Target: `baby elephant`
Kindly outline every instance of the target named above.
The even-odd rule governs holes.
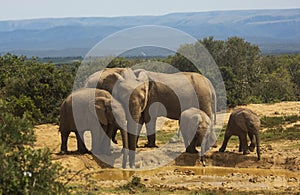
[[[82,88],[74,92],[65,99],[61,106],[60,113],[60,125],[59,130],[61,134],[61,152],[67,153],[67,142],[70,132],[75,132],[77,141],[78,153],[84,153],[88,152],[83,140],[84,131],[90,130],[92,135],[92,152],[99,153],[110,154],[110,140],[117,129],[121,129],[122,139],[127,139],[124,131],[122,127],[126,127],[126,122],[125,113],[121,104],[114,99],[108,91],[92,88]],[[127,148],[126,145],[126,140],[123,140],[123,147]]]
[[[249,148],[252,153],[254,150],[255,146],[257,146],[257,152],[258,160],[260,160],[260,140],[259,136],[260,124],[260,120],[258,116],[252,111],[249,109],[244,108],[240,108],[232,112],[229,119],[226,130],[223,143],[220,149],[219,148],[219,152],[224,152],[226,148],[228,141],[232,135],[235,135],[239,137],[240,144],[239,145],[239,152],[243,152],[243,154],[249,154]],[[247,133],[249,137],[251,142],[250,146],[248,148]]]
[[[216,139],[214,132],[211,125],[211,121],[209,117],[208,117],[206,113],[196,108],[192,107],[182,112],[180,120],[180,127],[179,129],[182,134],[184,140],[186,151],[186,152],[191,153],[197,153],[196,147],[201,145],[201,161],[205,167],[204,157],[204,153],[215,143]]]

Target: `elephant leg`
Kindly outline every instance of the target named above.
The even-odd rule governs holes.
[[[205,161],[205,153],[208,148],[209,150],[209,146],[207,149],[207,140],[208,142],[206,135],[202,140],[201,146],[200,159],[201,162],[203,166],[206,166]]]
[[[248,130],[248,135],[250,139],[250,143],[251,142],[249,146],[249,149],[252,153],[254,151],[256,143],[256,139],[253,134],[253,132],[249,131]]]
[[[61,132],[61,153],[66,153],[68,152],[67,145],[68,139],[70,132],[71,131],[67,131],[65,132]]]
[[[256,144],[256,149],[258,158],[258,162],[261,158],[260,153],[260,139],[259,134],[257,131],[255,134]]]
[[[151,120],[147,123],[146,122],[146,127],[147,135],[148,143],[144,145],[146,146],[144,147],[148,147],[150,148],[159,147],[156,144],[156,130],[155,132],[156,124],[156,118]]]
[[[196,143],[195,136],[190,143],[186,148],[186,152],[189,153],[198,153],[197,149],[196,148]],[[189,142],[184,143],[187,145],[188,143]],[[187,136],[186,134],[185,136]]]
[[[242,152],[243,151],[242,146],[241,138],[239,136],[239,152]]]
[[[77,150],[78,152],[83,154],[84,153],[88,153],[88,150],[85,145],[84,140],[84,136],[83,138],[84,131],[75,131],[77,142],[77,148],[78,148]]]
[[[126,131],[122,129],[120,130],[121,132],[122,142],[123,146],[122,151],[123,157],[122,164],[122,168],[125,169],[127,164],[127,157],[129,152],[128,145],[128,135]]]
[[[138,131],[137,135],[136,142],[136,148],[140,147],[138,145],[138,141],[140,134],[144,121],[144,119],[142,118],[140,118],[138,125],[137,133]]]
[[[239,137],[241,145],[242,145],[243,155],[249,154],[250,152],[248,147],[247,138],[247,133],[243,134],[240,136]]]
[[[129,153],[128,151],[129,155],[129,164],[130,168],[134,168],[135,166],[135,156],[136,146],[136,142],[137,136],[133,134],[129,133],[128,134],[128,141]]]
[[[109,129],[112,128],[108,125],[102,125],[102,128],[91,131],[92,135],[92,152],[98,154],[105,154],[109,155],[111,154],[110,147],[110,139],[106,134],[105,132],[109,132],[113,130]]]
[[[111,136],[108,135],[111,139],[113,143],[118,144],[117,140],[116,139],[117,132],[118,128],[116,127],[115,127],[112,132]]]
[[[224,152],[227,146],[227,144],[229,140],[232,135],[229,133],[225,133],[223,143],[220,149],[219,148],[219,152]]]

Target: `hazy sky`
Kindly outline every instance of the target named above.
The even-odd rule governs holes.
[[[108,17],[117,16],[148,15],[160,15],[177,12],[195,12],[217,10],[235,10],[258,9],[275,9],[300,8],[300,0],[146,0],[78,0],[0,0],[0,20],[20,19],[64,17],[79,17],[100,16],[104,16]]]

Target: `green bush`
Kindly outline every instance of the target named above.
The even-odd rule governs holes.
[[[46,64],[39,62],[35,58],[31,59],[27,59],[23,56],[19,57],[9,54],[0,57],[0,96],[9,102],[14,115],[22,117],[25,114],[34,124],[49,123],[53,123],[58,122],[59,107],[61,103],[73,89],[73,82],[77,67],[77,64],[65,66],[57,66],[53,64]]]
[[[50,158],[50,150],[44,149],[34,150],[32,146],[35,140],[34,132],[30,122],[24,118],[16,117],[6,111],[7,107],[6,102],[0,99],[0,174],[0,192],[4,194],[68,194],[67,188],[62,183],[57,180],[64,171],[60,165],[51,163]]]

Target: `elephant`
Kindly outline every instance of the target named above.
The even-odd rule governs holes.
[[[112,93],[113,97],[120,101],[124,108],[126,113],[128,137],[129,157],[129,166],[134,167],[136,145],[136,141],[143,123],[146,123],[147,132],[149,141],[148,144],[155,144],[155,129],[156,117],[164,115],[169,118],[179,120],[181,113],[186,109],[193,107],[198,107],[206,113],[212,119],[212,98],[215,98],[215,104],[216,102],[215,93],[212,89],[211,84],[207,78],[197,73],[180,73],[172,74],[154,73],[147,71],[141,71],[138,76],[130,69],[129,69],[123,73],[123,76],[117,73],[113,73],[118,77],[118,79]]]
[[[185,145],[186,151],[186,152],[193,153],[198,153],[197,149],[196,148],[197,146],[201,146],[201,151],[200,156],[202,164],[205,166],[204,156],[205,152],[209,149],[211,145],[210,141],[211,141],[210,137],[213,130],[211,121],[207,114],[201,110],[197,108],[191,107],[181,113],[180,123],[179,130],[181,133],[183,137]]]
[[[121,68],[115,67],[117,68],[106,68],[100,71],[98,71],[92,74],[85,80],[84,85],[85,88],[93,88],[102,89],[108,91],[111,95],[112,91],[112,90],[115,84],[118,79],[118,77],[116,77],[114,73],[122,74],[123,72],[127,70],[127,68]],[[112,141],[116,144],[118,143],[116,139],[115,140],[116,132],[118,131],[114,131],[112,135]]]
[[[232,135],[235,135],[239,137],[239,152],[243,152],[244,155],[249,153],[249,149],[253,152],[256,145],[256,148],[258,160],[260,160],[260,142],[259,131],[261,127],[260,126],[260,120],[258,116],[252,110],[244,108],[240,108],[238,109],[233,111],[230,116],[225,133],[223,143],[220,149],[219,148],[219,152],[224,152],[226,148],[228,141]],[[249,137],[251,142],[250,146],[248,148],[247,133]]]
[[[122,74],[125,70],[126,72],[126,68],[106,68],[104,69],[96,72],[91,75],[85,80],[84,85],[85,88],[94,88],[103,89],[110,92],[111,93],[116,81],[117,81],[118,78],[113,74],[115,73]]]
[[[127,143],[127,135],[124,130],[126,127],[126,120],[125,113],[120,103],[113,98],[109,92],[103,90],[88,88],[81,88],[71,93],[63,102],[60,109],[60,123],[59,130],[61,134],[61,153],[67,153],[67,143],[70,132],[75,132],[77,140],[78,153],[86,153],[88,151],[84,143],[83,136],[85,130],[90,130],[92,135],[92,152],[104,154],[111,154],[110,147],[110,140],[115,133],[120,128],[123,142],[123,148],[128,148]]]
[[[155,143],[156,139],[155,136],[156,118],[159,116],[165,116],[170,119],[179,120],[182,112],[190,107],[198,107],[208,115],[215,124],[216,122],[216,94],[213,86],[209,80],[205,77],[197,73],[190,72],[186,72],[170,74],[159,73],[147,71],[143,71],[139,70],[139,73],[145,72],[148,77],[150,83],[149,92],[149,96],[146,107],[143,113],[143,122],[146,123],[146,126],[148,138],[148,143],[144,146],[149,147],[157,147]],[[212,112],[212,99],[214,99],[214,118]],[[152,106],[158,101],[161,105],[155,104],[159,106]],[[216,136],[214,137],[215,141],[216,141]]]

